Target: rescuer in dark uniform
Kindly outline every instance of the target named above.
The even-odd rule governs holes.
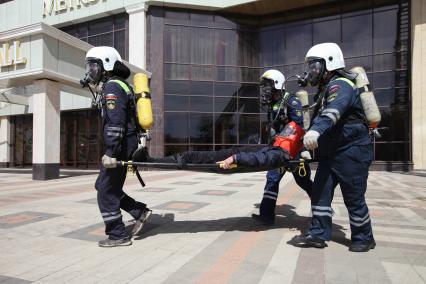
[[[271,143],[276,138],[274,137],[283,130],[286,124],[293,121],[303,128],[303,119],[301,102],[293,95],[286,92],[284,87],[285,83],[285,77],[279,70],[268,70],[261,76],[260,81],[261,96],[262,104],[268,106],[268,115]],[[264,190],[263,197],[260,205],[259,214],[252,214],[252,218],[265,225],[273,225],[275,218],[275,209],[279,191],[279,184],[287,169],[282,168],[278,168],[268,171],[266,176],[267,180]],[[304,176],[299,175],[298,171],[293,168],[290,168],[297,184],[310,196],[312,189],[311,171],[309,165],[305,163],[306,173]],[[310,155],[308,151],[302,151],[301,156],[305,159],[311,159]],[[298,154],[297,158],[301,157]]]
[[[123,187],[126,177],[127,167],[117,167],[117,160],[129,160],[138,146],[138,142],[134,117],[134,100],[132,100],[133,92],[131,88],[125,80],[130,76],[130,70],[124,65],[118,52],[113,47],[94,47],[86,53],[86,76],[81,82],[83,86],[93,85],[97,86],[101,82],[103,82],[100,101],[103,126],[103,135],[105,147],[105,153],[102,158],[100,173],[96,181],[97,197],[99,208],[106,227],[105,232],[108,238],[98,242],[99,246],[104,247],[126,246],[132,244],[131,237],[139,232],[151,213],[145,204],[134,200],[123,191]],[[133,228],[131,232],[126,232],[120,209],[126,211],[135,219]]]
[[[360,90],[354,85],[355,75],[344,70],[345,66],[342,52],[336,43],[324,43],[313,46],[306,55],[307,68],[305,78],[300,82],[319,87],[319,92],[316,99],[317,105],[309,131],[304,135],[304,145],[306,149],[311,150],[318,148],[316,153],[319,158],[318,168],[314,180],[311,200],[312,218],[310,229],[305,235],[296,236],[292,241],[294,245],[322,248],[326,246],[325,241],[330,241],[332,229],[332,214],[331,203],[336,185],[340,185],[344,201],[348,210],[351,230],[351,243],[349,250],[357,252],[364,252],[375,247],[370,217],[365,197],[369,167],[373,159],[373,150],[365,115],[359,94]]]

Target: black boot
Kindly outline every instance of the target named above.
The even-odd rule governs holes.
[[[350,248],[349,246],[349,251],[356,252],[366,252],[370,250],[375,248],[376,244],[375,240],[374,239],[367,243],[359,243],[351,244]]]
[[[298,247],[307,247],[322,248],[327,247],[327,245],[324,240],[308,234],[304,234],[306,235],[299,235],[294,237],[290,242],[290,244],[291,244]]]

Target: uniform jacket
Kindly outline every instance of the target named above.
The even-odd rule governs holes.
[[[103,87],[102,110],[103,132],[104,143],[106,150],[105,154],[110,157],[125,158],[127,153],[127,157],[133,149],[135,144],[137,147],[137,139],[135,126],[132,120],[132,111],[131,107],[133,102],[127,91],[131,89],[123,80],[117,79],[111,79],[105,83]]]
[[[311,124],[310,130],[314,130],[320,133],[319,146],[317,153],[320,156],[326,156],[354,145],[366,145],[371,143],[368,127],[365,121],[365,117],[360,99],[359,92],[354,83],[345,78],[336,76],[329,82],[324,91],[324,96],[320,97],[320,106],[317,117],[316,115]]]

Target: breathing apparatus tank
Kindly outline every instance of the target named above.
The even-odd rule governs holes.
[[[307,91],[303,90],[300,90],[296,92],[296,96],[300,101],[302,105],[302,109],[304,122],[304,128],[306,129],[309,127],[310,121],[309,104],[309,100]]]
[[[350,70],[350,72],[357,74],[355,81],[356,87],[361,90],[364,90],[360,93],[360,97],[364,113],[367,121],[370,128],[377,128],[377,127],[381,120],[381,115],[373,93],[368,89],[369,83],[365,70],[361,67],[355,67]]]
[[[140,73],[134,74],[133,84],[134,82],[134,88],[136,99],[136,111],[138,123],[148,134],[154,122],[151,99],[150,90],[148,84],[148,78],[146,74]],[[146,143],[146,134],[143,138],[145,139],[142,144]]]

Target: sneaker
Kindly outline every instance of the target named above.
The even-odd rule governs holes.
[[[261,224],[265,226],[272,226],[274,224],[274,220],[266,217],[263,215],[256,214],[252,214],[251,216],[253,220],[257,221],[256,222]]]
[[[111,247],[124,246],[128,246],[132,245],[132,241],[131,241],[130,237],[125,237],[125,238],[114,240],[108,238],[104,240],[99,241],[98,243],[99,247]]]
[[[291,244],[298,247],[307,247],[322,248],[327,247],[327,245],[324,240],[308,234],[304,235],[300,235],[296,236],[291,240]]]
[[[349,251],[356,252],[366,252],[370,250],[375,248],[376,244],[375,240],[374,239],[368,243],[361,243],[351,244],[350,248],[349,246]]]
[[[137,219],[135,219],[135,223],[133,227],[131,232],[131,236],[134,236],[141,232],[142,228],[143,228],[144,224],[148,219],[152,213],[152,210],[148,209],[150,208],[145,208],[142,213],[140,217]]]

